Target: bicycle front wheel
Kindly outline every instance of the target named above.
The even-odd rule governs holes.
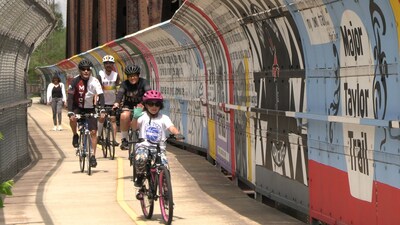
[[[90,134],[86,134],[85,136],[86,142],[86,146],[87,158],[86,156],[87,164],[87,174],[90,175],[92,174],[91,167],[90,159],[92,154],[91,152],[92,146],[91,138]]]
[[[113,160],[114,160],[115,154],[115,144],[114,146],[115,140],[114,129],[111,122],[108,122],[107,127],[107,145],[109,153],[110,159]]]
[[[80,134],[79,135],[78,150],[78,154],[80,167],[80,171],[83,172],[85,168],[85,159],[86,155],[85,157],[84,146],[84,138],[83,140],[84,135]]]
[[[108,150],[107,147],[108,143],[107,136],[107,131],[106,126],[104,126],[101,133],[101,137],[102,143],[101,143],[103,155],[104,158],[107,158],[108,154]],[[106,121],[105,120],[104,125],[106,125]]]
[[[145,218],[149,219],[152,217],[154,208],[154,194],[150,185],[151,185],[151,175],[147,175],[144,180],[143,185],[139,191],[139,195],[140,203],[142,210],[143,214],[145,217]]]
[[[173,216],[173,197],[171,181],[170,173],[168,169],[164,167],[162,167],[159,176],[159,197],[160,209],[162,217],[166,224],[171,224]]]
[[[134,132],[131,127],[128,131],[128,136],[129,148],[128,157],[129,155],[130,166],[133,166],[134,158],[133,159],[134,153],[134,143],[133,145],[134,137]]]

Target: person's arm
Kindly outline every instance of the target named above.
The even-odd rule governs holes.
[[[62,92],[62,98],[65,105],[67,99],[66,98],[66,94],[65,87],[63,83],[60,83],[60,85]]]
[[[174,125],[169,117],[165,115],[162,115],[166,117],[165,122],[165,126],[167,127],[168,131],[174,135],[174,139],[177,140],[183,140],[184,138],[183,134],[182,136],[178,128]]]
[[[100,107],[103,109],[104,109],[105,103],[105,101],[104,94],[102,93],[97,96],[99,100]]]
[[[168,129],[172,134],[176,135],[180,134],[180,131],[173,125],[168,128]]]
[[[47,92],[47,104],[50,104],[52,92],[53,85],[54,87],[53,83],[51,83],[48,85]]]
[[[120,86],[116,96],[116,99],[114,104],[114,108],[116,108],[120,107],[120,102],[121,104],[124,95],[126,91],[125,86],[124,88],[124,83],[122,83],[121,86]]]
[[[141,121],[140,117],[145,113],[143,112],[144,106],[140,104],[138,104],[132,111],[133,116],[131,126],[134,130],[136,130],[140,128],[141,122],[138,122],[139,119]]]
[[[115,84],[115,86],[119,86],[121,83],[120,77],[117,73],[117,78]]]
[[[68,97],[67,102],[68,110],[69,112],[73,112],[73,107],[74,95],[75,91],[76,79],[74,79],[71,81],[67,94],[68,92]]]
[[[98,100],[99,103],[101,108],[104,109],[105,104],[105,100],[102,86],[99,80],[95,78],[94,77],[93,84],[94,85],[96,90],[96,93],[95,98],[97,95],[97,99],[93,99],[95,100]]]

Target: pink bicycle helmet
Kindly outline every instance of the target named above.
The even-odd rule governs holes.
[[[150,90],[146,92],[143,96],[143,100],[144,102],[149,101],[163,101],[163,97],[159,91],[154,90]]]

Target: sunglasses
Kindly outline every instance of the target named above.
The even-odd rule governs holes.
[[[79,70],[84,71],[91,71],[90,67],[88,68],[82,68]]]
[[[137,78],[140,76],[137,74],[131,74],[126,76],[129,78]]]
[[[161,107],[162,103],[160,102],[146,102],[146,106],[147,105],[151,107],[156,106],[157,107]]]

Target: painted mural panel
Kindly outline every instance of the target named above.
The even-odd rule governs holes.
[[[209,146],[216,146],[216,161],[223,167],[230,172],[235,172],[234,167],[234,162],[232,163],[234,153],[234,149],[231,143],[235,140],[230,133],[233,129],[233,123],[229,121],[234,118],[231,113],[216,105],[217,102],[224,104],[230,102],[232,98],[229,94],[233,93],[229,89],[231,72],[230,59],[226,47],[226,43],[217,26],[210,16],[216,16],[222,18],[226,18],[223,16],[230,13],[218,2],[204,1],[194,1],[192,2],[187,2],[188,8],[185,14],[189,16],[182,18],[175,22],[182,24],[190,24],[188,27],[193,28],[194,38],[200,41],[200,50],[203,54],[207,70],[207,88],[208,118],[216,122],[216,132],[215,140],[209,140]]]
[[[329,213],[332,224],[339,220],[344,223],[375,224],[377,210],[394,218],[389,207],[394,204],[380,191],[399,186],[398,174],[399,162],[381,160],[384,155],[398,158],[398,129],[391,129],[387,127],[358,125],[370,120],[372,125],[378,121],[395,120],[399,118],[399,103],[395,98],[400,94],[398,90],[398,66],[396,62],[398,55],[398,43],[389,40],[397,36],[397,30],[393,29],[393,14],[384,12],[390,12],[392,8],[387,1],[371,1],[355,2],[349,1],[345,5],[337,3],[321,4],[311,9],[299,11],[296,16],[300,16],[303,23],[299,23],[299,27],[305,40],[304,45],[306,49],[310,49],[313,54],[307,54],[307,60],[310,64],[307,84],[309,112],[313,114],[326,115],[326,121],[309,120],[309,124],[310,172],[310,194],[311,216],[327,221],[325,217]],[[357,206],[357,210],[346,207],[339,209],[334,204]],[[336,116],[342,123],[328,122],[330,116]],[[340,192],[341,203],[332,200],[331,195],[338,197]],[[325,35],[317,35],[316,31],[326,30]],[[325,191],[334,186],[336,191],[329,193]],[[393,198],[399,198],[400,193],[396,193]],[[327,174],[331,174],[331,179],[326,179]],[[379,191],[379,204],[376,196]]]
[[[249,42],[252,53],[255,89],[257,96],[257,108],[277,110],[302,112],[306,107],[305,94],[305,88],[304,55],[300,41],[300,36],[295,23],[289,12],[281,8],[280,2],[272,1],[255,2],[251,1],[223,1],[239,19]],[[264,113],[257,113],[252,117],[255,125],[251,128],[255,138],[253,150],[255,150],[256,163],[285,176],[296,180],[307,185],[307,158],[296,158],[308,156],[306,154],[297,154],[298,148],[290,149],[296,145],[291,142],[304,145],[299,148],[307,152],[305,131],[298,127],[296,119]],[[275,13],[280,15],[269,19],[270,15]],[[300,176],[294,173],[302,174]]]

